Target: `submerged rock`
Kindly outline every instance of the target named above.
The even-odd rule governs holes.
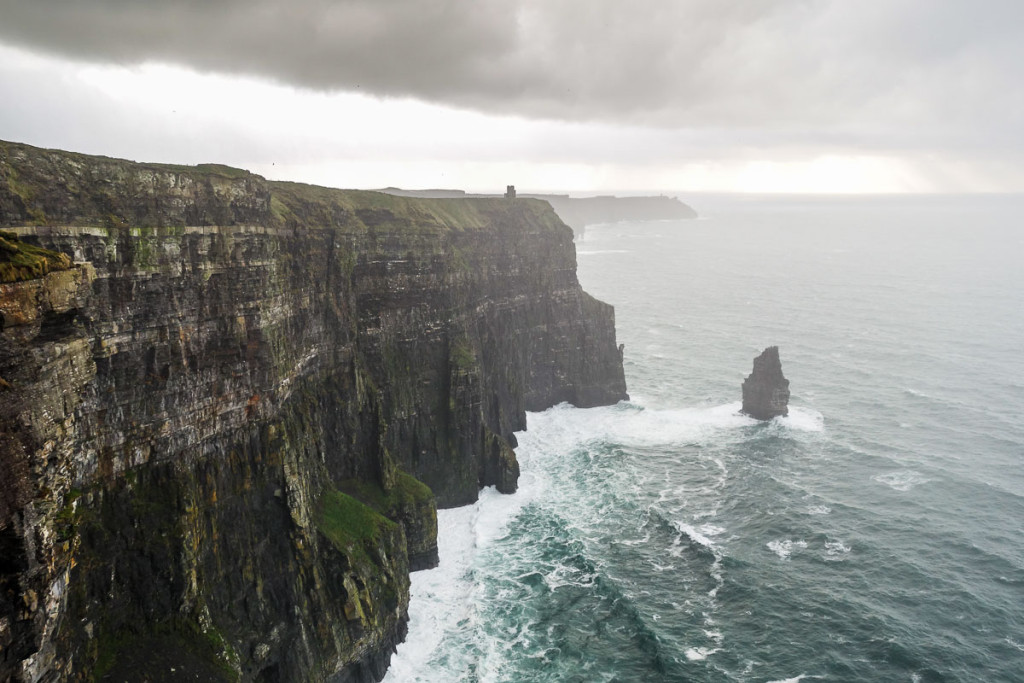
[[[753,371],[745,380],[742,386],[742,412],[760,420],[768,420],[774,417],[788,415],[788,402],[790,397],[789,382],[783,375],[777,346],[772,346],[765,349],[753,362]]]

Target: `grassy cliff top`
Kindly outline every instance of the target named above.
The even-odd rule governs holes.
[[[513,202],[500,198],[462,199],[427,199],[403,197],[365,190],[344,190],[297,183],[276,181],[269,183],[273,217],[284,224],[296,222],[301,225],[387,232],[392,231],[413,231],[423,234],[486,229],[503,223],[506,217],[530,215],[533,220],[562,225],[547,203],[534,200],[517,200]]]
[[[62,162],[80,166],[121,167],[128,166],[160,173],[179,173],[200,176],[220,177],[226,179],[253,178],[263,178],[247,170],[216,163],[202,163],[195,165],[169,164],[165,163],[141,162],[101,155],[92,155],[64,150],[43,148],[21,143],[0,140],[0,164],[9,161],[13,164],[20,161],[36,164],[43,162],[53,164]]]
[[[0,226],[51,225],[97,226],[106,228],[254,225],[297,228],[332,228],[360,232],[414,231],[426,235],[455,230],[478,230],[508,223],[506,217],[513,216],[557,227],[562,224],[546,202],[527,199],[428,199],[399,197],[372,191],[343,190],[289,182],[274,182],[245,170],[217,164],[181,165],[146,163],[46,149],[0,140]]]

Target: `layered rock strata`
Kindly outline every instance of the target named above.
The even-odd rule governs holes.
[[[586,407],[626,398],[612,308],[585,295],[576,279],[572,232],[539,200],[422,200],[274,182],[228,167],[147,165],[0,143],[0,226],[7,226],[7,254],[31,252],[50,265],[10,275],[0,294],[0,680],[47,681],[170,676],[151,669],[163,661],[212,680],[378,680],[406,626],[409,570],[436,565],[436,507],[473,502],[481,485],[514,492],[518,475],[512,432],[525,427],[525,412],[565,401]]]
[[[775,417],[788,415],[788,403],[790,396],[789,381],[783,376],[778,346],[767,347],[754,361],[752,373],[744,380],[742,387],[742,412],[760,420],[769,420]]]

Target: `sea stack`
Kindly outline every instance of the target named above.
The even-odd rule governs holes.
[[[774,417],[788,415],[788,402],[790,397],[789,382],[783,375],[777,346],[772,346],[765,349],[753,362],[753,371],[742,384],[742,412],[760,420],[769,420]]]

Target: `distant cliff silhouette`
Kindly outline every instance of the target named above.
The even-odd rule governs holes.
[[[563,194],[521,194],[517,197],[541,199],[548,202],[562,220],[579,233],[588,225],[626,221],[673,220],[697,218],[697,211],[677,198],[665,196],[616,197],[611,195],[578,198]],[[428,198],[473,198],[497,196],[492,195],[469,194],[459,190],[430,189],[426,190],[405,190],[389,186],[378,191],[397,196]]]

